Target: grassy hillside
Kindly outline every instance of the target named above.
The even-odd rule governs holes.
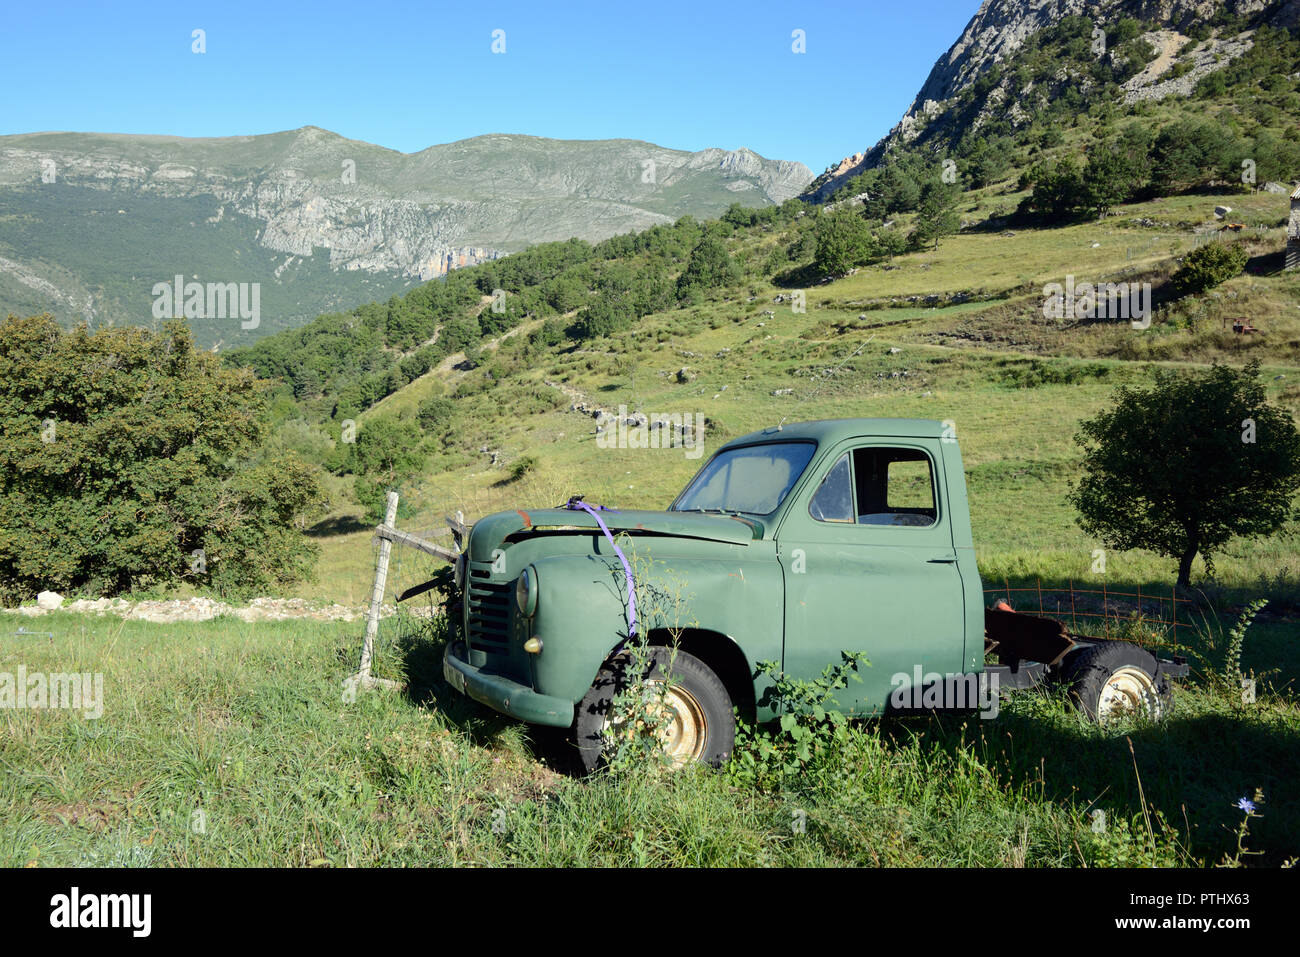
[[[560,501],[573,492],[631,508],[664,506],[698,464],[670,451],[597,449],[592,418],[569,408],[578,401],[648,412],[699,412],[708,416],[710,449],[732,436],[788,418],[912,414],[955,421],[964,448],[981,567],[988,577],[1086,577],[1096,543],[1084,538],[1064,497],[1080,458],[1073,437],[1081,420],[1106,407],[1116,386],[1146,381],[1150,364],[1264,363],[1270,397],[1294,413],[1300,406],[1300,277],[1281,271],[1289,198],[1255,187],[1300,169],[1279,139],[1299,103],[1300,37],[1227,19],[1193,31],[1158,65],[1174,75],[1202,43],[1241,38],[1250,48],[1181,94],[1124,105],[1122,86],[1144,71],[1149,25],[1127,20],[1110,24],[1110,55],[1099,65],[1082,18],[1065,18],[964,92],[912,142],[893,144],[878,168],[842,187],[830,208],[790,203],[760,211],[733,208],[716,223],[681,222],[594,245],[551,244],[464,272],[432,299],[420,290],[341,320],[332,316],[232,358],[284,382],[282,440],[335,470],[338,509],[323,530],[369,521],[351,500],[352,474],[367,467],[341,439],[344,422],[399,424],[397,434],[423,457],[421,468],[400,476],[410,521],[433,526],[451,508],[475,515],[499,508]],[[1150,329],[1134,330],[1126,321],[1045,319],[1044,286],[1074,280],[1151,283],[1157,308]],[[1267,541],[1241,542],[1217,558],[1217,585],[1291,596],[1300,573],[1295,523]],[[1112,185],[1099,164],[1114,143],[1134,144],[1144,152],[1107,201],[1105,209],[1049,216],[1040,209],[1045,173],[1071,161],[1098,172],[1089,189]],[[1244,273],[1201,294],[1178,293],[1170,280],[1190,251],[1215,240],[1238,245],[1248,256]],[[323,536],[322,581],[307,592],[324,596],[363,588],[365,532]],[[832,207],[838,220],[860,218],[867,233],[855,270],[827,271],[818,255]],[[1168,561],[1135,551],[1110,557],[1110,577],[1155,585],[1168,580]],[[723,246],[731,272],[704,288],[683,289],[683,275],[706,240]],[[1021,84],[1037,92],[1019,98],[1021,120],[991,107]],[[1238,153],[1256,156],[1256,184],[1241,183]],[[1046,83],[1047,70],[1091,76],[1090,84]],[[1230,320],[1245,317],[1263,332],[1235,336]],[[1224,232],[1217,205],[1228,205],[1239,232]],[[886,239],[910,238],[905,253],[882,253]],[[923,198],[933,186],[948,208],[929,211]],[[947,215],[936,242],[919,235]],[[1205,117],[1214,117],[1223,136],[1205,134]],[[795,293],[806,296],[806,312],[793,310]]]
[[[556,503],[575,493],[619,507],[663,507],[699,465],[678,451],[598,449],[591,416],[570,410],[576,395],[613,410],[623,403],[633,412],[700,412],[709,418],[707,446],[779,421],[844,416],[900,415],[954,420],[967,466],[977,546],[985,576],[1087,577],[1096,544],[1078,530],[1063,497],[1079,456],[1073,438],[1078,422],[1106,406],[1117,384],[1144,382],[1149,363],[1264,362],[1271,400],[1300,412],[1300,277],[1265,271],[1241,275],[1202,299],[1171,306],[1144,332],[1119,322],[1077,323],[1042,318],[1042,285],[1071,273],[1099,280],[1135,272],[1160,282],[1198,238],[1188,229],[1138,227],[1132,220],[1182,221],[1213,204],[1207,197],[1185,196],[1125,208],[1122,216],[1063,229],[961,234],[944,241],[940,249],[898,257],[890,270],[874,269],[808,289],[806,314],[772,301],[791,291],[757,280],[734,296],[645,316],[633,329],[580,343],[542,344],[540,318],[489,340],[475,369],[453,356],[362,413],[359,426],[390,415],[413,423],[420,406],[436,396],[454,397],[454,438],[420,434],[430,453],[419,478],[401,489],[414,512],[410,525],[436,526],[447,511],[459,509],[472,516],[501,508]],[[1255,588],[1272,578],[1283,592],[1300,581],[1300,529],[1292,525],[1269,541],[1242,543],[1218,561],[1219,580],[1226,585]],[[368,532],[324,537],[321,581],[307,592],[322,597],[364,593]],[[1107,570],[1112,579],[1155,584],[1169,581],[1168,561],[1138,552],[1112,556]],[[329,453],[331,424],[295,418],[283,425],[284,440]],[[1240,209],[1276,222],[1286,209],[1286,198],[1260,192],[1240,200]],[[731,237],[736,257],[760,260],[773,238],[760,229]],[[1280,228],[1250,238],[1262,271],[1283,243]],[[965,291],[982,299],[932,307],[907,302],[913,297]],[[1247,314],[1265,333],[1244,338],[1223,328],[1223,318]],[[510,466],[527,456],[535,464],[523,479],[509,481]],[[360,522],[360,510],[341,503],[333,527],[346,515]]]

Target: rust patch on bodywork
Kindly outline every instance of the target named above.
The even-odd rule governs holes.
[[[531,528],[532,525],[530,517],[527,513],[522,510],[516,510],[517,514],[519,514],[523,520],[525,528]]]

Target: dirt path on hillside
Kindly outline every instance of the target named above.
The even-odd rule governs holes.
[[[1172,67],[1175,56],[1188,41],[1187,37],[1176,31],[1163,30],[1157,32],[1152,36],[1158,51],[1156,57],[1139,73],[1125,84],[1140,87],[1152,84]]]

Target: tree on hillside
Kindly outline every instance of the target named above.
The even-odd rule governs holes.
[[[443,347],[444,354],[452,354],[458,352],[467,352],[479,343],[482,336],[482,330],[477,317],[467,317],[446,322],[440,330],[439,341]]]
[[[397,418],[393,415],[376,415],[359,423],[345,468],[355,475],[354,490],[358,502],[366,508],[367,519],[378,522],[384,518],[387,490],[403,486],[418,477],[425,461],[425,455],[420,450],[422,436],[416,422]]]
[[[692,251],[686,266],[678,280],[677,295],[680,300],[691,299],[706,291],[727,286],[740,281],[741,272],[732,259],[724,242],[712,233],[706,233]]]
[[[1078,523],[1088,533],[1117,549],[1145,548],[1178,560],[1177,586],[1188,587],[1194,558],[1200,553],[1213,573],[1213,554],[1234,537],[1270,535],[1291,517],[1293,499],[1300,486],[1300,433],[1287,411],[1267,404],[1257,361],[1239,371],[1220,364],[1200,373],[1157,369],[1152,389],[1120,388],[1113,408],[1082,424],[1076,439],[1084,449],[1083,478],[1071,488],[1069,499],[1079,512]]]
[[[937,251],[941,237],[956,233],[961,225],[956,206],[961,194],[956,186],[937,179],[929,182],[923,188],[912,239],[917,246],[925,246],[932,242]]]
[[[905,156],[868,171],[849,181],[838,198],[845,198],[863,193],[868,194],[864,201],[867,217],[874,219],[884,219],[895,214],[915,210],[920,202],[922,189],[922,160],[918,157]]]
[[[1081,205],[1083,194],[1083,176],[1076,160],[1071,156],[1065,156],[1050,164],[1040,163],[1027,173],[1027,178],[1032,185],[1032,194],[1023,202],[1023,209],[1054,220],[1073,218]]]
[[[1090,149],[1087,162],[1079,182],[1078,206],[1090,213],[1103,216],[1115,206],[1135,200],[1148,185],[1149,140],[1140,129],[1129,128],[1115,142],[1098,142]]]
[[[300,526],[324,501],[316,470],[291,453],[264,452],[265,386],[249,369],[225,368],[214,353],[195,350],[185,322],[168,322],[160,333],[132,327],[64,331],[47,315],[0,322],[0,593],[25,599],[46,588],[104,595],[193,581],[227,594],[291,582],[310,573],[316,553]]]
[[[1255,161],[1257,181],[1261,183],[1273,180],[1286,182],[1300,170],[1300,144],[1293,139],[1280,137],[1266,130],[1260,133],[1246,152]]]
[[[878,260],[882,254],[874,239],[869,225],[856,210],[848,208],[841,208],[831,213],[824,213],[818,218],[815,229],[816,242],[814,256],[814,267],[821,276],[842,276],[853,268]]]
[[[1012,168],[1011,145],[1003,139],[991,142],[981,141],[964,160],[964,171],[971,188],[980,189],[993,184],[1009,174]]]
[[[886,228],[882,227],[874,235],[881,254],[891,261],[896,256],[906,252],[908,244],[906,236],[898,229],[893,227]]]
[[[1240,173],[1238,155],[1243,148],[1218,121],[1186,119],[1171,124],[1160,131],[1152,148],[1152,180],[1161,191],[1167,193],[1207,184],[1212,180],[1222,178],[1237,178]]]
[[[579,340],[586,340],[612,334],[630,327],[634,318],[634,309],[625,292],[619,291],[605,291],[600,294],[578,313],[572,326],[572,335]]]

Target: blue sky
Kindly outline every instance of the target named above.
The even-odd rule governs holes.
[[[955,40],[979,5],[977,0],[872,0],[795,3],[625,2],[532,4],[353,2],[324,1],[299,7],[270,3],[15,3],[7,5],[0,49],[7,87],[0,115],[0,133],[65,130],[207,136],[262,133],[313,125],[406,152],[493,131],[577,139],[636,138],[679,149],[748,147],[768,157],[803,161],[816,173],[842,157],[870,146],[900,118],[936,60]],[[792,53],[792,31],[804,30],[807,53]],[[206,53],[192,53],[194,29],[205,30]],[[505,31],[505,54],[492,54],[493,30]]]

